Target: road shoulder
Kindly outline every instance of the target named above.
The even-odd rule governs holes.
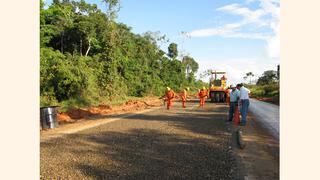
[[[61,137],[67,134],[71,134],[74,133],[91,128],[97,127],[98,126],[120,120],[125,117],[128,117],[147,112],[155,110],[160,108],[162,107],[150,107],[150,108],[138,111],[121,114],[105,116],[99,116],[86,118],[81,120],[76,123],[65,124],[59,127],[54,129],[42,130],[40,133],[40,142],[42,142],[55,138]]]
[[[245,127],[232,125],[228,125],[233,134],[232,139],[232,145],[233,153],[238,163],[239,168],[239,173],[243,175],[247,179],[279,179],[279,141],[272,136],[269,131],[264,128],[259,123],[256,118],[250,113],[248,117],[248,122]],[[243,133],[243,140],[245,143],[245,149],[240,149],[237,143],[236,131],[241,129]]]

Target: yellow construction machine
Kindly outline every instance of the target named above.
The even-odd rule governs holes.
[[[211,100],[211,102],[227,102],[228,90],[226,82],[227,78],[226,77],[226,72],[217,72],[216,70],[211,72],[210,85],[209,93],[209,97]],[[220,76],[218,79],[218,75]]]

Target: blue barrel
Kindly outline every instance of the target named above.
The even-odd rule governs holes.
[[[50,129],[58,127],[57,114],[57,112],[58,106],[49,106],[45,107],[41,107],[40,110],[40,121],[42,129]]]

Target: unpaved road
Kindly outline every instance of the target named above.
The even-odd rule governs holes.
[[[279,115],[280,117],[279,111],[279,107],[280,106],[269,103],[268,103],[254,99],[250,99],[250,103],[249,110],[253,115],[257,117],[258,118],[256,118],[259,123],[270,131],[274,137],[276,137],[279,141]]]
[[[168,111],[164,107],[143,113],[130,116],[126,116],[115,121],[88,129],[54,138],[41,142],[40,163],[40,171],[41,179],[244,179],[244,177],[264,177],[261,179],[277,179],[278,173],[272,167],[276,161],[269,157],[268,150],[261,149],[264,140],[262,136],[258,143],[254,143],[254,134],[250,134],[250,128],[247,134],[251,140],[248,146],[258,149],[260,153],[255,155],[261,156],[256,160],[262,173],[266,167],[263,162],[272,162],[268,167],[269,174],[256,175],[251,166],[255,166],[251,156],[245,155],[255,150],[243,151],[234,148],[232,127],[226,124],[228,106],[224,104],[215,104],[207,103],[204,108],[199,108],[196,103],[188,103],[186,109],[181,108],[181,103],[175,103],[173,109]]]

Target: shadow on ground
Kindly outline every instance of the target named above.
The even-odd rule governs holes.
[[[41,175],[43,179],[55,177],[74,179],[235,179],[236,166],[234,158],[229,150],[231,134],[227,133],[225,123],[226,114],[221,114],[225,107],[218,107],[213,110],[209,110],[205,109],[201,110],[192,109],[185,113],[168,113],[164,115],[148,113],[124,118],[122,121],[111,123],[97,129],[90,129],[76,134],[68,135],[64,137],[41,143]],[[123,123],[126,127],[121,129]],[[117,128],[113,130],[110,125]]]

